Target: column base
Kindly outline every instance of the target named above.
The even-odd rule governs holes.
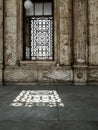
[[[84,65],[76,65],[72,66],[74,67],[74,84],[77,85],[86,85],[87,83],[87,76],[88,70],[88,66]]]

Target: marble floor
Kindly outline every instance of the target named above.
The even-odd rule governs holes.
[[[98,130],[98,86],[71,86],[65,85],[37,86],[16,86],[12,85],[14,86],[0,86],[0,130]]]

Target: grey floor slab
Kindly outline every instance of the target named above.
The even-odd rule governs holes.
[[[14,107],[9,105],[13,102],[13,101],[19,94],[22,90],[42,90],[42,88],[36,87],[35,89],[34,85],[32,88],[27,86],[28,87],[24,86],[26,87],[23,86],[23,88],[21,87],[9,88],[11,87],[1,88],[0,89],[1,89],[0,94],[0,121],[5,120],[12,120],[14,121],[25,120],[29,119],[34,120],[56,120],[58,119],[57,114],[57,107],[53,107],[52,108],[50,107],[44,106],[40,107],[42,106],[34,107],[35,106],[28,108],[30,107],[19,106],[21,107]],[[45,90],[54,90],[55,87],[52,87],[52,88],[48,86],[46,86]]]
[[[98,122],[94,122],[90,121],[91,122],[83,121],[62,121],[61,123],[60,121],[61,129],[62,130],[98,130]]]
[[[59,85],[55,86],[0,86],[0,130],[74,130],[98,130],[98,87],[92,86],[62,86]],[[24,106],[14,107],[10,105],[16,97],[20,94],[22,90],[55,90],[58,94],[61,101],[60,101],[63,105],[60,106],[58,102],[56,107],[42,106],[38,106],[26,107]]]
[[[64,105],[64,107],[58,107],[58,111],[59,119],[62,120],[81,120],[94,121],[98,121],[98,88],[87,87],[83,88],[85,87],[81,87],[75,86],[77,87],[60,87],[62,88],[58,87],[57,90],[58,94],[59,93],[60,98],[61,98]]]
[[[60,130],[60,125],[58,121],[35,121],[27,122],[29,121],[25,122],[16,122],[10,121],[6,121],[4,122],[0,122],[0,130]]]
[[[9,120],[18,121],[23,120],[21,121],[28,120],[56,120],[58,119],[57,114],[57,108],[51,108],[37,107],[36,108],[34,107],[32,108],[14,108],[4,109],[6,108],[2,109],[0,107],[0,121]]]

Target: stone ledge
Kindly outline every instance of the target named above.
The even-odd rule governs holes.
[[[5,85],[10,86],[16,85],[17,86],[21,86],[22,88],[23,84],[25,86],[30,85],[28,86],[33,86],[37,85],[42,86],[46,86],[44,87],[51,85],[57,85],[55,86],[59,85],[57,86],[62,85],[66,85],[70,86],[74,84],[71,82],[65,82],[67,83],[63,82],[58,83],[60,82],[21,82],[19,83],[15,82],[17,83],[13,82],[6,82]]]
[[[88,65],[73,65],[74,68],[88,68]]]
[[[31,69],[31,68],[36,70],[36,69],[38,70],[41,69],[39,70],[43,69],[41,70],[48,69],[71,69],[73,68],[69,65],[59,65],[61,64],[54,62],[56,61],[20,61],[20,67],[22,68],[26,68]]]
[[[57,63],[54,61],[20,61],[20,66],[30,66],[35,65],[33,66],[38,65],[43,65],[48,66],[51,65],[49,66],[54,65]]]
[[[98,69],[98,65],[94,65],[92,66],[88,66],[89,69],[96,69],[94,70]]]

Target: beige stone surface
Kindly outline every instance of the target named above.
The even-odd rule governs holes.
[[[60,0],[60,18],[65,18],[67,16],[68,17],[72,17],[72,0]]]
[[[90,55],[89,54],[89,59],[90,65],[97,65],[98,63],[98,45],[91,45],[89,49]]]
[[[0,64],[4,63],[3,62],[3,42],[1,38],[0,40]]]
[[[88,10],[89,8],[89,45],[90,43],[89,48],[89,64],[92,65],[98,65],[98,0],[92,0],[94,1],[90,0],[88,2],[89,6]]]
[[[60,18],[60,34],[64,34],[71,35],[72,27],[72,19],[68,17],[66,18],[67,17],[63,18]],[[70,14],[70,13],[69,12],[69,14]]]
[[[4,38],[3,37],[3,14],[1,14],[0,17],[0,39]],[[0,12],[2,12],[1,9]]]
[[[12,37],[13,34],[17,34],[17,18],[15,17],[5,17],[5,34],[7,35],[11,35]]]
[[[19,82],[20,83],[21,82],[26,83],[27,82],[31,82],[35,81],[36,83],[37,79],[37,71],[35,70],[26,69],[25,67],[25,69],[17,67],[9,67],[11,68],[7,68],[5,72],[5,82]]]
[[[54,70],[39,70],[38,73],[38,81],[42,81],[51,82],[65,82],[72,81],[72,79],[73,75],[71,70],[56,70],[52,69]]]
[[[22,12],[23,4],[21,0],[19,1],[17,1],[17,15],[18,13],[17,18],[17,24],[18,22],[17,27],[17,58],[20,62],[23,58],[23,10]]]
[[[17,48],[17,43],[16,34],[11,35],[13,36],[8,36],[7,34],[5,41],[6,45],[5,43],[5,64],[8,65],[16,65],[17,57],[17,50],[16,46]]]
[[[1,0],[0,7],[0,64],[2,64],[3,60],[3,12],[1,4],[2,4],[2,2]]]
[[[94,67],[94,65],[91,69],[90,67],[88,78],[89,77],[88,79],[90,80],[88,81],[94,83],[95,81],[95,83],[98,82],[98,67]]]
[[[3,6],[2,6],[3,4],[3,0],[0,0],[0,10],[2,10]]]
[[[74,63],[77,64],[87,64],[88,54],[87,56],[88,50],[87,44],[88,46],[87,39],[87,0],[81,0],[83,1],[79,0],[74,0],[73,4],[74,4],[73,8],[74,12],[74,26],[73,24],[74,28],[74,35],[73,33],[74,37]]]
[[[2,69],[0,67],[0,85],[2,82]]]
[[[3,58],[3,0],[0,0],[0,84],[2,84],[2,76],[3,78],[2,74],[2,70]]]
[[[86,68],[78,67],[79,68],[75,68],[74,71],[74,83],[82,83],[86,84],[87,80],[87,69]]]
[[[70,65],[71,63],[71,52],[72,36],[72,1],[70,0],[60,0],[59,4],[60,16],[60,21],[59,19],[60,23],[60,57],[59,61],[60,59],[60,64],[63,65]]]
[[[71,63],[71,36],[69,35],[64,35],[62,34],[60,41],[60,64],[63,65],[70,65]]]
[[[17,61],[17,52],[18,54],[17,49],[17,23],[18,25],[17,20],[17,9],[16,11],[17,7],[17,1],[15,0],[6,0],[5,3],[5,26],[4,24],[5,28],[5,41],[4,39],[5,43],[4,42],[5,46],[5,65],[16,65]]]
[[[17,17],[17,0],[5,0],[5,9],[6,7],[5,15],[9,17]]]

